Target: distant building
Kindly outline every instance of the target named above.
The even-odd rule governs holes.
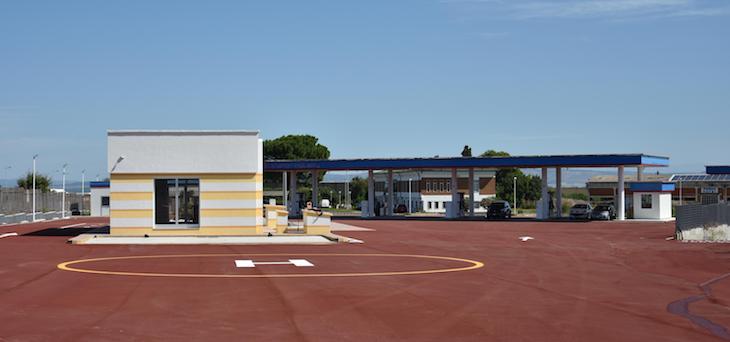
[[[697,203],[704,204],[727,203],[730,198],[730,166],[706,166],[706,174],[681,174],[673,175],[669,180],[675,183],[678,189],[673,196],[677,196],[677,201],[679,198],[679,188],[681,188],[683,203]]]
[[[589,195],[589,201],[594,204],[599,203],[614,203],[618,185],[617,175],[599,175],[590,178],[586,185]],[[627,208],[632,208],[631,204],[633,196],[633,192],[631,190],[631,185],[637,182],[637,175],[625,175],[625,192]],[[668,182],[672,175],[662,174],[643,174],[641,182]]]
[[[626,175],[626,203],[628,208],[632,207],[631,184],[649,182],[672,182],[676,186],[672,192],[672,201],[674,205],[683,204],[708,204],[728,202],[730,198],[730,166],[707,166],[705,174],[677,174],[673,175],[659,174],[643,174],[641,181],[637,181],[636,175]],[[593,176],[586,184],[589,194],[590,202],[595,203],[614,203],[617,185],[617,176],[603,176]]]
[[[393,176],[394,201],[393,208],[403,204],[407,209],[410,199],[412,212],[445,213],[447,205],[451,202],[451,171],[433,170],[425,170],[423,171],[394,171]],[[490,199],[496,197],[496,188],[495,171],[487,170],[474,170],[474,194],[469,195],[468,171],[458,171],[458,192],[463,199],[464,209],[468,210],[467,203],[470,198],[474,198],[475,212],[486,212],[480,203],[483,199]],[[387,194],[384,190],[387,182],[387,172],[377,172],[374,176],[376,202],[382,205],[386,203]]]
[[[110,181],[94,181],[90,183],[90,216],[110,216]]]

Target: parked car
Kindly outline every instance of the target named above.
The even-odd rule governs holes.
[[[71,204],[70,205],[70,209],[69,207],[72,216],[80,216],[81,214],[81,212],[79,208],[79,204],[77,203],[73,203]]]
[[[589,204],[575,204],[570,210],[570,214],[569,214],[571,219],[590,219],[591,217],[592,209],[593,209],[591,205]]]
[[[406,205],[404,204],[398,204],[394,209],[394,213],[407,213],[408,211],[408,209]]]
[[[592,210],[591,215],[591,219],[596,220],[611,220],[616,218],[616,212],[614,206],[610,204],[599,204]]]
[[[487,209],[487,218],[511,218],[512,214],[511,206],[508,202],[504,201],[495,201],[490,204]]]

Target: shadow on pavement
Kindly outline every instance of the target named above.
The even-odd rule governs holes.
[[[109,234],[109,226],[102,227],[82,228],[49,228],[36,231],[24,234],[22,236],[59,236],[72,237],[87,233],[94,234]]]

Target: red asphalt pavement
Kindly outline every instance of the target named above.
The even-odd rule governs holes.
[[[199,340],[379,340],[624,341],[715,341],[730,338],[725,327],[730,325],[730,280],[721,277],[729,272],[730,245],[686,243],[664,240],[673,234],[673,223],[598,223],[387,221],[349,221],[345,223],[377,230],[342,233],[366,243],[311,246],[117,246],[69,245],[64,236],[19,236],[0,239],[0,341]],[[387,276],[302,278],[173,278],[88,274],[59,270],[56,265],[65,261],[105,257],[182,254],[241,254],[237,256],[196,257],[110,261],[75,265],[80,268],[145,272],[180,272],[214,274],[333,272],[373,272],[469,266],[458,262],[391,257],[301,256],[302,254],[415,254],[469,259],[485,263],[483,268],[451,273]],[[279,260],[279,255],[263,258],[251,254],[282,253],[281,259],[306,258],[316,265],[306,270],[289,265],[270,265],[247,269],[234,268],[233,259]],[[78,218],[67,220],[0,227],[0,233],[16,232],[20,234],[79,223],[105,224],[105,218]],[[530,235],[536,239],[522,243],[518,236]]]

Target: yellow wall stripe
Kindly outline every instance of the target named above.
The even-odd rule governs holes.
[[[151,192],[114,192],[110,193],[110,200],[153,200],[153,193]]]
[[[200,215],[202,217],[248,217],[263,216],[263,210],[259,208],[256,209],[252,208],[247,209],[202,209]]]
[[[263,198],[263,191],[218,191],[214,192],[210,191],[206,191],[200,193],[200,199],[205,200],[251,200]]]
[[[153,211],[150,209],[135,209],[133,210],[110,210],[110,217],[115,218],[153,218]]]

